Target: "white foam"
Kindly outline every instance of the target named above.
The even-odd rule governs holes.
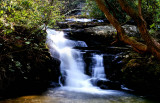
[[[65,33],[61,31],[56,31],[51,29],[47,29],[47,40],[46,42],[49,48],[50,48],[50,52],[52,56],[58,58],[61,62],[60,67],[62,76],[66,78],[64,78],[65,83],[64,84],[60,83],[63,87],[63,89],[75,91],[81,92],[92,93],[97,93],[101,94],[106,93],[111,93],[109,92],[104,91],[97,87],[92,85],[91,80],[91,78],[97,78],[105,80],[105,77],[103,63],[103,55],[94,55],[93,58],[96,62],[93,68],[93,73],[92,77],[89,76],[84,73],[85,64],[84,62],[82,53],[79,50],[73,49],[75,46],[83,47],[87,47],[86,43],[82,41],[77,41],[69,40],[65,38]]]

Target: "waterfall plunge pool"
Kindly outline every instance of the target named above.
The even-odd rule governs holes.
[[[63,88],[56,88],[54,89],[50,89],[46,92],[41,95],[32,95],[19,97],[14,99],[10,99],[2,101],[0,101],[0,103],[157,103],[159,102],[155,102],[147,100],[142,97],[133,95],[123,92],[115,90],[105,90],[105,94],[90,93],[80,92],[74,91],[72,88],[71,92],[67,87],[67,89]]]

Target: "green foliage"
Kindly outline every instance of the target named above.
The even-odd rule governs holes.
[[[117,4],[117,0],[108,0],[106,1],[110,4],[109,5],[104,2],[106,6],[109,10],[112,15],[115,16],[115,17],[118,21],[122,23],[126,21],[126,15],[122,10],[118,3]],[[105,18],[105,16],[103,12],[99,9],[95,1],[93,0],[86,0],[86,7],[82,8],[86,11],[85,14],[86,15],[88,15],[88,17],[93,18]]]
[[[145,20],[146,18],[146,20],[148,24],[149,26],[150,24],[150,28],[154,30],[158,30],[158,26],[160,22],[160,11],[159,13],[160,9],[160,1],[158,0],[149,0],[145,1],[147,0],[142,0],[142,8],[143,12],[142,10]]]
[[[160,25],[160,1],[158,0],[142,0],[142,12],[144,19],[148,22],[146,23],[152,27],[149,28],[153,28],[155,30],[159,29],[158,28],[159,23]],[[125,22],[131,19],[131,18],[127,16],[121,8],[118,2],[116,1],[118,0],[107,0],[107,1],[109,4],[110,5],[106,4],[106,5],[108,8],[111,14],[113,14],[113,15],[117,20],[123,24]],[[89,16],[89,17],[98,18],[98,17],[103,18],[104,18],[104,14],[100,11],[96,4],[94,0],[86,0],[86,4],[87,4],[85,8],[83,9],[86,10],[86,15],[88,12]],[[138,0],[126,0],[131,7],[137,11],[138,9]],[[117,15],[114,15],[115,14]]]
[[[64,14],[68,13],[68,12],[73,10],[76,9],[81,9],[81,7],[86,0],[60,0],[63,5],[63,8],[61,8],[61,13]]]
[[[87,0],[86,1],[86,5],[83,9],[85,12],[82,14],[89,17],[90,18],[105,18],[104,14],[98,7],[95,1]]]
[[[58,21],[62,19],[62,15],[61,17],[59,8],[63,5],[57,0],[53,0],[55,1],[53,3],[48,1],[49,0],[2,0],[0,4],[0,29],[3,29],[3,34],[8,34],[14,31],[14,26],[23,26],[23,27],[32,29],[32,28],[36,29],[40,27],[43,24],[52,25],[56,23]]]

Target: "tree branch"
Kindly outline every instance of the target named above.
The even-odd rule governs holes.
[[[141,11],[141,2],[143,1],[139,0],[138,9],[139,9],[138,12],[136,11],[130,6],[129,5],[126,0],[118,0],[119,3],[122,8],[128,15],[132,17],[137,24],[137,25],[142,37],[144,40],[147,46],[149,51],[158,58],[160,59],[160,45],[155,39],[150,36],[148,31],[147,28],[147,24],[145,20],[143,18]]]
[[[125,43],[131,45],[133,48],[142,53],[142,52],[146,52],[147,50],[147,46],[146,45],[136,41],[137,40],[131,39],[131,38],[127,36],[125,31],[115,17],[110,13],[108,9],[102,1],[103,0],[96,0],[96,2],[98,5],[98,6],[103,13],[104,11],[104,13],[106,17],[110,22],[116,29],[117,31],[117,35],[119,39],[120,40]]]
[[[139,16],[142,16],[142,11],[141,6],[142,0],[138,0],[138,8]]]

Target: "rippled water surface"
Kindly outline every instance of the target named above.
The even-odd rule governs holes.
[[[73,92],[70,88],[70,90],[66,90],[65,88],[58,88],[54,89],[51,89],[49,90],[45,93],[41,95],[36,95],[24,96],[12,99],[8,99],[3,101],[0,101],[0,103],[156,103],[142,98],[141,97],[129,94],[120,91],[112,90],[108,90],[104,91],[107,93],[98,94],[100,93],[94,93],[78,92],[74,90]]]

